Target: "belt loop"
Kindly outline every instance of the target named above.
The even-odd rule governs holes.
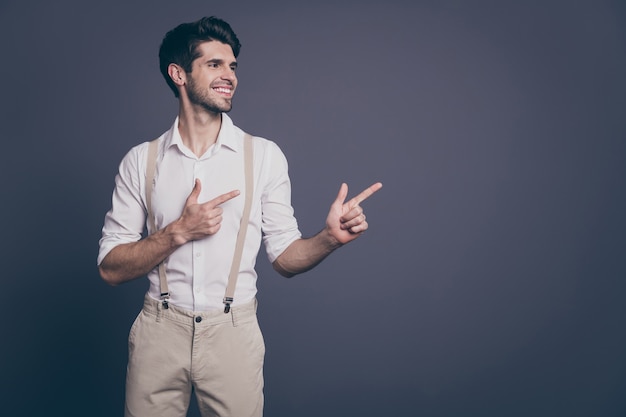
[[[237,327],[238,325],[238,313],[239,309],[237,308],[231,308],[230,311],[233,327]]]
[[[162,304],[161,302],[157,302],[157,308],[156,321],[157,323],[160,322],[161,318],[162,310]]]

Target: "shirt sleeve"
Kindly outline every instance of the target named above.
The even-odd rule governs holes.
[[[302,236],[298,226],[291,203],[291,184],[288,172],[288,163],[282,151],[274,142],[269,142],[266,158],[264,164],[268,172],[268,180],[264,188],[262,196],[262,221],[263,241],[269,261],[273,263],[280,254],[293,242]]]
[[[118,173],[115,180],[115,187],[112,197],[112,206],[106,215],[102,232],[102,236],[99,242],[99,252],[97,261],[99,266],[110,250],[121,244],[135,242],[141,239],[145,224],[146,216],[146,209],[144,201],[145,167],[145,156],[147,143],[132,148],[125,156],[120,164]]]

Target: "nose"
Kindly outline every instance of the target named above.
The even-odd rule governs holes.
[[[234,70],[230,68],[227,68],[222,72],[221,77],[222,79],[232,81],[236,81],[237,78],[236,77],[235,70]]]

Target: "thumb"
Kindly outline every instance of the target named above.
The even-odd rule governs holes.
[[[342,183],[342,184],[339,191],[337,196],[333,204],[336,205],[343,205],[348,193],[348,187],[346,183]]]
[[[196,179],[195,182],[194,186],[191,192],[186,201],[185,206],[188,206],[192,204],[197,204],[198,198],[200,194],[201,190],[201,183],[199,179]]]

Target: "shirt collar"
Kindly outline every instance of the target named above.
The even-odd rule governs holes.
[[[222,113],[222,122],[216,143],[199,159],[205,159],[218,152],[221,147],[225,147],[236,152],[240,152],[242,148],[241,143],[238,139],[237,131],[230,117],[224,113]],[[196,159],[196,156],[183,144],[178,127],[179,117],[177,116],[170,129],[166,132],[165,137],[164,149],[168,149],[175,145],[183,154]]]
[[[238,152],[242,149],[240,140],[238,140],[238,136],[234,125],[230,117],[226,114],[222,112],[222,124],[218,136],[216,144],[227,147],[233,151]]]

